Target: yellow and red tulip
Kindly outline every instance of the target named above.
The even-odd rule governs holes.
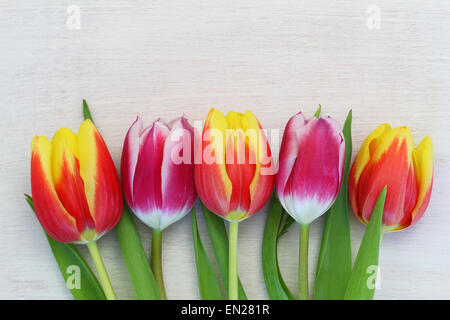
[[[126,136],[122,155],[121,168],[122,181],[126,200],[130,207],[140,220],[155,230],[162,230],[183,217],[190,211],[197,197],[194,181],[194,129],[184,117],[179,118],[168,126],[158,119],[152,125],[144,129],[141,118],[137,116],[137,119],[130,128]]]
[[[276,179],[276,187],[279,200],[286,211],[300,224],[307,225],[326,212],[334,202],[339,192],[343,176],[345,152],[345,142],[341,128],[335,120],[329,117],[325,118],[319,118],[313,117],[306,120],[301,112],[292,117],[287,124],[284,132],[279,159],[279,169]]]
[[[201,163],[195,163],[195,181],[199,197],[208,209],[227,220],[240,221],[253,215],[259,211],[267,201],[273,189],[274,177],[273,163],[269,146],[266,137],[258,120],[249,110],[244,113],[230,112],[226,116],[218,110],[213,108],[208,114],[204,127],[202,137],[202,146],[198,150]]]
[[[356,157],[350,172],[349,183],[349,197],[352,208],[356,216],[365,224],[369,222],[372,211],[378,196],[386,184],[387,190],[382,223],[385,232],[401,230],[415,224],[423,215],[429,203],[433,184],[433,149],[430,137],[425,137],[416,149],[410,131],[408,127],[400,127],[392,129],[389,124],[383,124],[376,129],[365,139]]]
[[[202,144],[198,151],[195,168],[195,181],[199,197],[208,209],[230,222],[229,235],[229,258],[228,291],[229,299],[238,300],[237,252],[238,232],[238,222],[255,214],[264,206],[271,194],[274,182],[274,169],[270,150],[267,140],[259,122],[249,110],[244,113],[230,112],[226,116],[216,109],[211,109],[207,116],[202,135]]]
[[[31,145],[31,187],[36,215],[44,229],[51,237],[58,241],[68,243],[86,243],[94,241],[113,228],[119,221],[122,213],[123,203],[119,179],[113,162],[103,139],[90,119],[81,124],[78,135],[66,128],[62,128],[54,134],[52,141],[43,136],[35,136]]]

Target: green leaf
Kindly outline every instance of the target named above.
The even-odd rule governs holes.
[[[80,278],[79,289],[75,287],[70,290],[75,300],[106,300],[104,293],[96,277],[86,262],[75,247],[74,245],[59,242],[53,239],[45,233],[50,246],[62,275],[66,284],[71,283],[75,285],[76,283],[72,282],[72,278],[78,270],[73,269],[73,265],[79,267],[79,271]],[[34,209],[32,199],[29,195],[25,194],[26,200],[34,212]]]
[[[115,229],[117,233],[122,253],[130,278],[137,300],[159,300],[160,296],[153,273],[148,262],[147,257],[137,230],[132,218],[128,205],[124,199],[124,207],[122,217]],[[83,112],[85,120],[89,119],[94,122],[86,100],[83,100]]]
[[[322,108],[320,104],[319,103],[319,107],[314,115],[316,118],[319,118],[321,113],[321,108]]]
[[[288,227],[286,227],[286,222],[282,228],[283,209],[275,194],[274,193],[271,200],[264,233],[262,248],[262,259],[263,273],[267,291],[270,299],[275,300],[293,300],[294,298],[292,294],[287,287],[284,281],[280,271],[277,254],[277,246],[279,237],[286,232],[286,231],[292,223],[288,222]]]
[[[201,239],[199,235],[198,228],[195,211],[195,207],[192,210],[192,228],[194,243],[195,254],[199,287],[200,291],[201,298],[204,300],[222,300],[223,298],[220,291],[220,287],[217,279],[215,275],[209,259],[203,246]]]
[[[117,233],[122,253],[130,278],[137,300],[159,300],[160,296],[153,273],[148,262],[148,260],[140,238],[133,220],[128,206],[124,200],[124,208],[122,217],[115,229]]]
[[[326,215],[326,220],[322,238],[322,241],[316,273],[314,293],[314,299],[326,300],[343,299],[352,268],[351,245],[349,218],[348,195],[348,177],[352,152],[352,139],[351,134],[352,112],[350,109],[344,125],[343,131],[345,142],[345,161],[343,181],[339,194],[335,202]]]
[[[285,234],[295,221],[292,217],[283,210],[282,217],[281,227],[279,228],[278,239]]]
[[[93,122],[94,122],[92,118],[90,110],[86,101],[86,100],[83,99],[83,112],[84,118],[85,120],[89,119]]]
[[[371,217],[359,249],[345,295],[345,300],[372,300],[375,292],[376,277],[378,269],[379,250],[383,233],[382,228],[382,219],[387,189],[386,185],[380,193],[371,215]]]
[[[225,226],[224,220],[220,217],[213,213],[208,210],[202,203],[202,212],[204,217],[210,240],[212,244],[214,251],[219,267],[224,285],[228,291],[228,267],[229,251],[228,253],[229,244],[227,232]],[[240,300],[247,300],[247,297],[241,283],[240,279],[238,279],[238,295]]]

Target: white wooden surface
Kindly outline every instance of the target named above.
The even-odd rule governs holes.
[[[196,120],[203,120],[212,105],[224,111],[252,109],[265,128],[283,128],[289,117],[300,109],[311,115],[319,104],[342,123],[349,108],[353,109],[354,155],[367,134],[382,122],[410,126],[416,143],[425,135],[432,135],[435,151],[435,183],[430,205],[423,219],[412,229],[384,236],[381,256],[382,280],[376,299],[411,299],[450,298],[450,196],[450,150],[448,142],[450,135],[450,4],[445,1],[256,1],[94,1],[4,1],[0,3],[0,97],[1,105],[0,200],[0,298],[27,299],[68,299],[72,297],[66,289],[37,220],[24,201],[23,192],[30,192],[29,171],[30,143],[34,134],[51,136],[61,125],[77,130],[81,120],[81,99],[86,98],[117,165],[126,131],[138,113],[149,123],[158,117],[170,119],[183,113]],[[172,299],[199,299],[192,242],[190,220],[188,216],[164,233],[164,269],[168,295]],[[240,276],[250,299],[267,299],[261,268],[261,241],[266,215],[266,210],[240,225],[239,254]],[[111,232],[98,243],[119,298],[133,298],[133,293],[121,255],[115,233]],[[294,228],[281,240],[279,258],[287,284],[296,293],[298,229]],[[312,284],[323,224],[322,218],[311,226],[310,277]],[[81,11],[81,29],[70,30],[67,26],[69,5],[77,5]],[[352,215],[351,222],[353,252],[355,256],[365,228]],[[380,29],[369,29],[366,24],[370,15],[366,11],[371,4],[380,10]],[[139,222],[140,233],[146,248],[150,248],[150,231]],[[203,220],[200,221],[201,233],[209,251]]]

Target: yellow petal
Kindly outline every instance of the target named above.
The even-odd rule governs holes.
[[[206,134],[207,141],[211,141],[211,146],[214,147],[216,156],[224,164],[225,151],[226,141],[226,132],[228,124],[226,118],[223,113],[216,109],[212,108],[209,112],[206,121],[205,120],[204,135],[208,130],[212,130]]]
[[[79,151],[78,155],[80,170],[80,175],[84,182],[84,185],[86,197],[91,212],[95,212],[95,197],[98,160],[97,143],[96,135],[99,134],[94,124],[88,119],[83,122],[80,127],[78,132],[77,139],[78,149]]]
[[[421,142],[413,153],[414,165],[415,170],[419,187],[419,191],[418,198],[416,205],[412,213],[413,217],[422,207],[423,203],[428,195],[429,191],[432,186],[433,174],[433,148],[431,138],[427,136]]]
[[[31,148],[31,154],[33,155],[35,154],[39,156],[40,161],[43,174],[46,180],[45,183],[47,183],[53,187],[53,183],[51,165],[51,153],[52,147],[51,143],[47,137],[43,136],[39,137],[35,135],[32,141]],[[56,196],[56,191],[55,194]]]
[[[52,147],[51,158],[51,165],[53,180],[54,184],[58,184],[62,176],[64,170],[69,170],[72,175],[77,175],[77,170],[76,160],[78,153],[77,140],[76,136],[74,132],[67,128],[61,128],[54,135],[51,143]]]
[[[242,125],[242,120],[243,116],[242,113],[231,111],[227,114],[226,118],[227,122],[227,128],[236,130],[237,129],[244,129]]]

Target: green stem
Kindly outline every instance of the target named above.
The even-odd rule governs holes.
[[[229,280],[229,300],[238,300],[238,273],[237,254],[238,232],[238,227],[239,221],[230,221],[229,236],[229,277],[228,282]]]
[[[162,268],[162,230],[153,229],[152,232],[151,265],[152,270],[154,274],[157,285],[160,293],[161,299],[167,300],[164,283]]]
[[[101,286],[108,301],[109,300],[115,300],[117,299],[109,278],[98,248],[96,241],[92,241],[87,244],[87,246],[94,262],[97,272]]]
[[[299,256],[299,267],[298,271],[299,289],[299,300],[309,300],[308,281],[308,254],[309,232],[309,225],[300,225],[300,233]]]

